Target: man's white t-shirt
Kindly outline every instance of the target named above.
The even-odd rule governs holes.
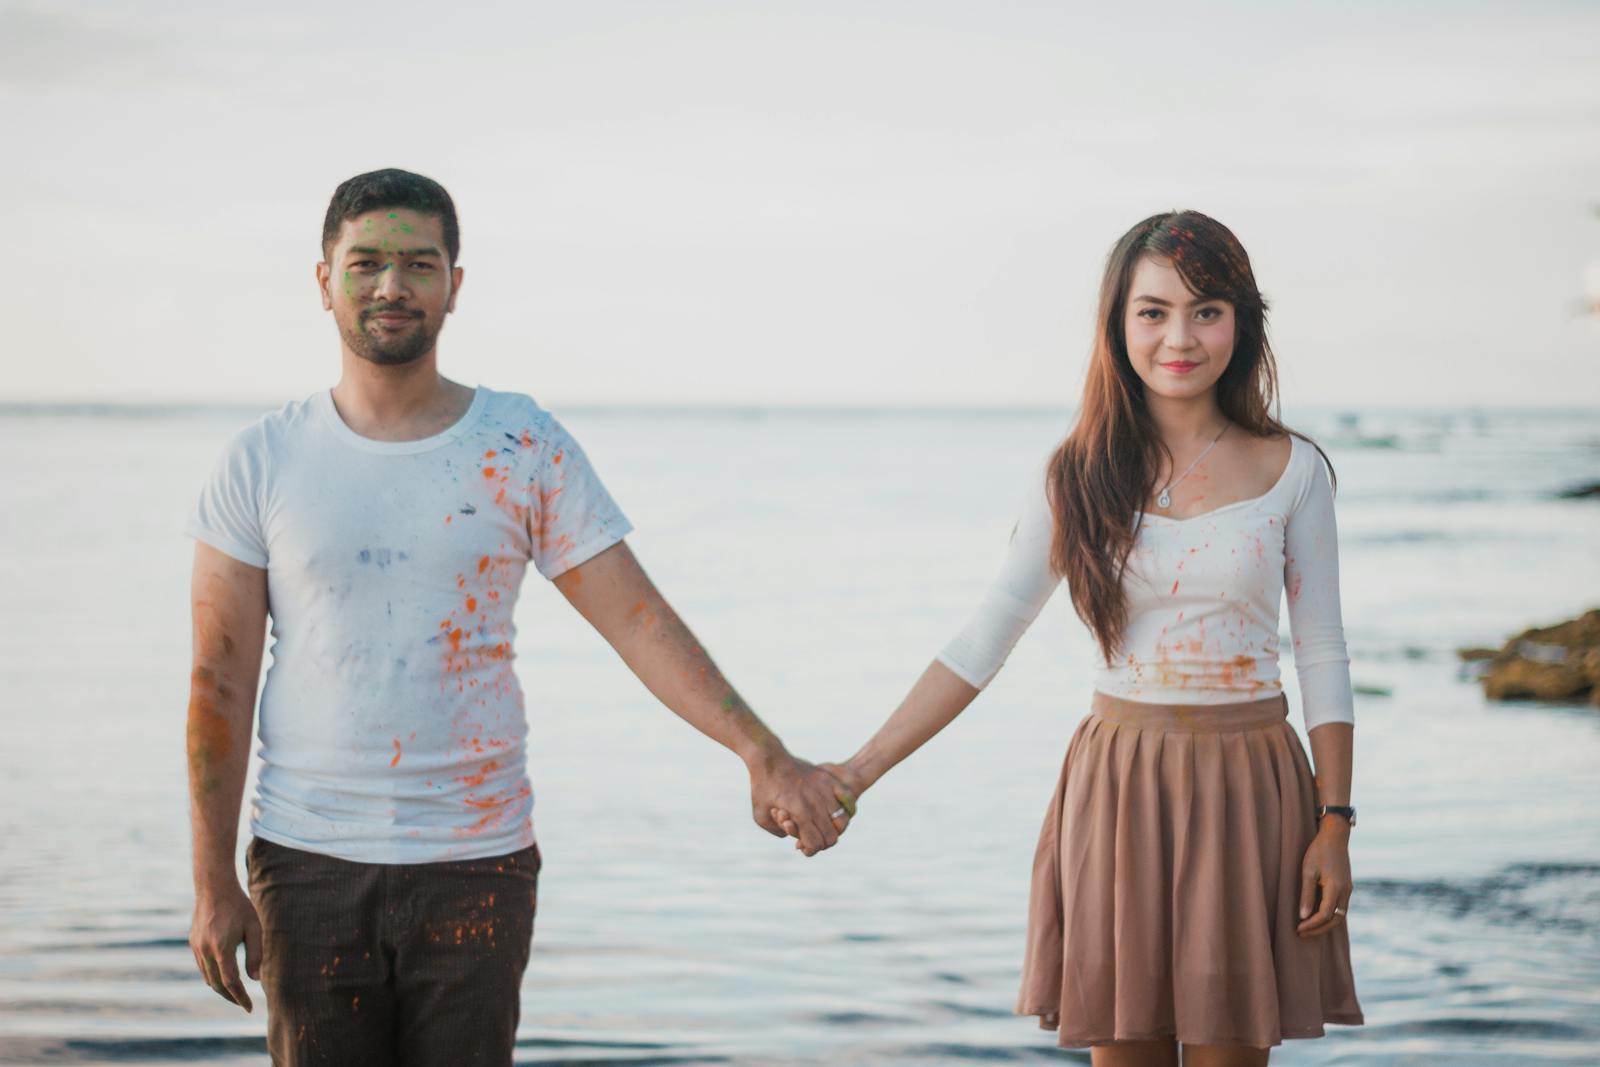
[[[362,863],[421,863],[507,854],[533,843],[532,790],[525,764],[526,717],[516,672],[514,610],[527,562],[551,579],[622,540],[631,527],[570,434],[529,397],[478,388],[465,416],[443,433],[417,441],[383,442],[360,437],[343,422],[326,391],[267,415],[234,437],[206,485],[186,529],[191,536],[267,573],[273,646],[258,715],[261,767],[251,813],[252,833],[280,844]]]

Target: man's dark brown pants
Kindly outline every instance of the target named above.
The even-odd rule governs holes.
[[[350,862],[253,838],[247,850],[250,894],[265,931],[261,978],[267,1001],[269,1048],[274,1065],[349,1064],[418,1066],[510,1064],[519,1014],[521,980],[529,958],[540,860],[537,845],[499,857],[424,864],[385,865]]]

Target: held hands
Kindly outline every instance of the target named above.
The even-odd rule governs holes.
[[[1348,851],[1349,824],[1339,815],[1328,815],[1321,820],[1317,834],[1307,850],[1302,863],[1298,934],[1304,939],[1325,933],[1344,920],[1353,887]]]
[[[208,986],[225,999],[250,1012],[253,1004],[241,980],[237,964],[237,950],[240,943],[244,943],[246,974],[259,981],[262,952],[262,928],[253,904],[235,881],[212,892],[198,894],[188,941],[197,965]]]
[[[842,787],[836,778],[825,769],[780,752],[776,757],[754,761],[749,766],[751,781],[752,815],[757,824],[775,836],[793,836],[799,839],[798,847],[809,856],[834,846],[848,823],[848,813],[854,809],[854,796]]]
[[[857,798],[865,791],[866,785],[859,774],[847,764],[822,763],[812,769],[824,775],[830,784],[835,803],[830,813],[831,826],[841,835],[855,814]],[[797,838],[796,848],[809,857],[822,850],[810,846],[802,833],[802,825],[790,811],[780,806],[775,806],[768,814],[787,836]]]

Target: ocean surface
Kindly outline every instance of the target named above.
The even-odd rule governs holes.
[[[1092,677],[1092,646],[1059,593],[988,691],[952,727],[879,784],[839,848],[809,861],[751,825],[744,768],[656,704],[556,592],[534,574],[519,609],[518,668],[528,695],[537,826],[546,863],[516,1061],[541,1064],[961,1064],[1089,1061],[1011,1012],[1018,981],[1032,847],[1067,741],[1085,710]],[[1274,1065],[1520,1065],[1600,1063],[1600,709],[1487,702],[1453,652],[1600,606],[1600,499],[1559,500],[1560,489],[1600,479],[1600,411],[1287,411],[1289,421],[1326,444],[1338,471],[1344,606],[1357,697],[1351,944],[1367,1024],[1275,1050]],[[0,407],[0,1064],[265,1064],[263,1015],[247,1015],[203,986],[185,942],[191,907],[184,749],[191,546],[179,530],[222,441],[254,414],[243,410],[31,408]],[[559,409],[636,525],[635,552],[743,693],[800,755],[845,757],[891,709],[985,591],[1038,462],[1068,423],[1064,412],[644,412]]]

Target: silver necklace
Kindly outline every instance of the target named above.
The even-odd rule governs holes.
[[[1185,478],[1205,457],[1220,440],[1225,433],[1229,425],[1226,421],[1222,430],[1179,477],[1163,488],[1157,499],[1158,508],[1168,508],[1171,504],[1171,490]]]

